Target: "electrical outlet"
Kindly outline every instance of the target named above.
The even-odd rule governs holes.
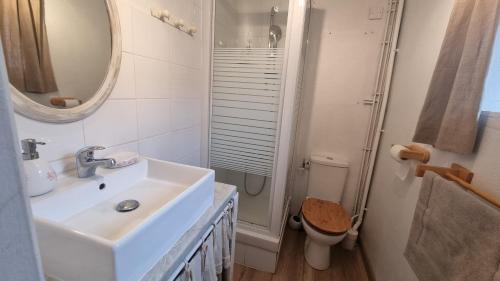
[[[369,9],[369,20],[380,20],[384,18],[384,8],[382,7],[372,7],[370,8]]]

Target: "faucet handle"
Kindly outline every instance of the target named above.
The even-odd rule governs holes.
[[[85,147],[77,151],[76,156],[77,158],[81,158],[82,157],[86,159],[93,159],[94,155],[94,151],[99,150],[103,150],[106,148],[102,146],[87,146],[89,147]]]

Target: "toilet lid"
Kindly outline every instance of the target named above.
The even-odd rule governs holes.
[[[303,204],[302,210],[303,216],[308,223],[319,230],[323,232],[337,235],[345,233],[351,226],[351,219],[342,206],[336,203],[324,200],[313,198],[307,198]]]

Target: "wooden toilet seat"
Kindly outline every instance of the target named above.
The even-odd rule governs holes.
[[[307,198],[303,204],[302,211],[303,217],[307,222],[309,224],[321,232],[332,235],[341,235],[351,228],[351,219],[342,206],[336,203],[324,200],[313,198]]]

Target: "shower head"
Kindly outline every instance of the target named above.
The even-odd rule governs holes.
[[[282,36],[282,32],[280,27],[276,25],[271,25],[269,31],[269,48],[277,48],[278,43]]]
[[[277,6],[273,6],[271,9],[271,16],[273,16],[277,14],[278,12],[279,14],[279,7]]]
[[[273,6],[271,9],[270,17],[269,36],[269,48],[277,48],[278,42],[281,38],[282,37],[282,33],[281,28],[277,25],[274,24],[274,17],[279,11],[279,10],[278,6]]]

